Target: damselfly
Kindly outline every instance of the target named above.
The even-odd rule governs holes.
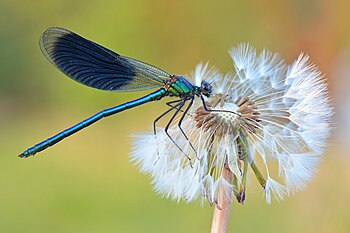
[[[156,88],[160,89],[140,98],[108,109],[103,110],[75,125],[41,142],[26,150],[18,156],[22,158],[31,156],[57,143],[67,137],[96,122],[101,119],[131,108],[150,102],[159,100],[166,96],[179,98],[166,103],[170,108],[154,120],[154,134],[156,134],[156,125],[157,121],[172,111],[175,111],[166,126],[165,131],[174,144],[182,151],[175,141],[168,133],[169,126],[173,123],[177,115],[182,114],[178,122],[178,126],[185,138],[188,139],[181,127],[181,123],[188,112],[196,96],[201,98],[204,108],[208,111],[224,111],[208,109],[205,103],[203,96],[210,97],[211,93],[211,84],[203,80],[200,86],[196,86],[192,84],[182,76],[178,75],[172,75],[154,66],[116,53],[76,34],[66,29],[53,27],[46,30],[40,38],[40,46],[41,50],[47,59],[61,71],[69,77],[82,84],[97,89],[109,91],[138,91]],[[189,141],[190,146],[195,150]]]

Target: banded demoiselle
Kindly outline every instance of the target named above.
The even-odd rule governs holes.
[[[211,84],[206,81],[202,81],[201,86],[196,86],[192,84],[182,76],[178,75],[171,75],[163,70],[151,65],[116,53],[74,33],[66,29],[55,27],[47,29],[40,38],[40,47],[42,52],[48,60],[67,76],[84,85],[101,90],[122,92],[129,91],[137,91],[158,88],[158,90],[135,100],[121,104],[111,108],[103,110],[75,125],[29,148],[18,156],[22,158],[31,156],[57,143],[67,137],[104,118],[134,107],[150,102],[159,100],[166,96],[171,97],[177,97],[177,99],[166,103],[170,108],[154,120],[154,132],[156,135],[156,124],[158,120],[174,110],[174,113],[165,127],[165,131],[171,140],[177,145],[168,133],[168,129],[178,114],[182,114],[178,123],[179,128],[186,139],[189,140],[181,127],[182,122],[193,102],[196,96],[201,98],[204,108],[208,111],[224,111],[222,110],[213,110],[206,107],[203,95],[209,97],[211,94]],[[194,151],[193,145],[189,142]],[[181,152],[183,150],[177,146]]]

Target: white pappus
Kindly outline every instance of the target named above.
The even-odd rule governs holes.
[[[268,203],[270,203],[272,195],[277,200],[302,189],[311,178],[321,154],[327,144],[333,111],[322,75],[316,66],[310,63],[308,56],[301,54],[293,64],[287,66],[278,55],[264,50],[258,55],[254,48],[246,44],[241,44],[229,51],[236,72],[222,75],[215,69],[200,63],[189,76],[197,86],[204,80],[212,83],[212,95],[204,100],[210,110],[225,110],[237,113],[221,112],[209,112],[204,109],[201,100],[197,98],[183,122],[182,127],[189,139],[188,141],[180,131],[176,122],[169,128],[169,133],[184,152],[192,159],[193,167],[191,167],[189,161],[167,136],[162,128],[158,128],[156,137],[152,131],[134,136],[131,160],[140,167],[140,171],[150,175],[156,191],[164,196],[179,200],[191,201],[203,196],[211,204],[217,203],[218,187],[223,184],[230,196],[232,192],[241,204],[245,200],[247,173],[252,171],[263,189]],[[221,176],[223,169],[228,169],[232,174],[233,179],[230,183]],[[195,147],[195,153],[189,142]]]

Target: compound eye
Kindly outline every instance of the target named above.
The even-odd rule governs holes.
[[[201,86],[201,90],[203,95],[208,96],[211,94],[211,86],[208,82],[204,81],[202,81]]]

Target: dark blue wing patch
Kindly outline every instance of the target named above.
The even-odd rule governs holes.
[[[59,28],[48,28],[42,35],[40,39],[40,47],[43,53],[51,63],[64,73],[71,78],[84,85],[102,90],[115,91],[136,91],[162,87],[166,81],[170,76],[167,72],[146,63],[123,56],[116,53],[76,34],[65,29]]]

